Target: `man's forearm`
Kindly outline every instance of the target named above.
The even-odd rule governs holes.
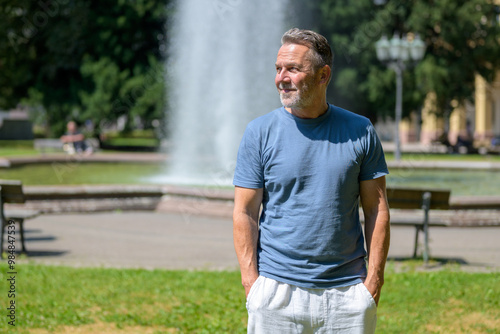
[[[385,265],[389,248],[390,238],[390,216],[388,203],[386,193],[385,176],[371,180],[360,182],[360,198],[363,209],[365,220],[365,234],[368,257],[368,268],[367,277],[364,283],[378,304],[381,289],[384,282],[384,275]]]
[[[259,229],[258,221],[260,208],[263,196],[263,188],[255,189],[235,187],[235,205],[233,213],[233,233],[235,250],[240,266],[242,281],[246,294],[248,295],[250,288],[258,277],[257,252]]]
[[[258,230],[258,224],[255,218],[253,218],[244,213],[235,213],[233,219],[233,233],[235,250],[239,262],[242,279],[242,283],[245,288],[247,294],[253,284],[258,277],[257,254]]]
[[[384,283],[384,277],[385,265],[388,253],[390,241],[390,223],[389,212],[384,210],[385,211],[377,212],[376,216],[366,217],[365,222],[365,230],[368,252],[368,271],[365,283],[374,297],[377,303],[380,296],[380,292],[381,288]]]
[[[84,135],[82,134],[78,134],[74,135],[64,135],[61,137],[61,141],[66,142],[64,143],[69,143],[79,141],[83,141],[84,139]]]

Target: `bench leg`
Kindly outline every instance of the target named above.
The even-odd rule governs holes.
[[[21,247],[22,253],[26,253],[25,241],[24,232],[24,219],[18,219],[17,222],[19,225],[19,229],[20,229],[19,233],[21,242]],[[3,251],[4,251],[3,247],[3,243],[4,239],[5,229],[8,225],[7,222],[2,220],[2,224],[0,242],[0,259],[3,259]]]
[[[24,219],[19,219],[18,224],[19,222],[20,236],[22,249],[22,253],[26,253],[25,241],[24,232]]]
[[[425,264],[427,264],[429,260],[429,236],[428,225],[428,221],[426,221],[426,223],[424,225],[424,244],[423,259]]]
[[[413,258],[417,258],[418,243],[420,228],[421,230],[420,226],[416,225],[415,228],[415,238],[414,249]]]
[[[1,222],[1,229],[0,246],[0,259],[3,259],[3,246],[4,232],[5,228],[7,225],[4,219],[0,218]]]
[[[423,195],[423,200],[424,220],[423,224],[424,240],[424,244],[423,259],[425,264],[427,264],[429,259],[429,244],[428,246],[429,239],[428,234],[429,216],[431,197],[431,193],[426,191]]]

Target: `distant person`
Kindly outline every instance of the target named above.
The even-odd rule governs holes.
[[[67,125],[67,131],[65,135],[61,136],[60,140],[64,143],[63,147],[64,151],[71,155],[76,153],[81,154],[83,153],[88,155],[93,153],[92,147],[86,144],[85,140],[85,136],[78,130],[75,121],[70,121]]]
[[[285,33],[277,56],[275,82],[283,106],[249,123],[239,148],[234,178],[235,202],[233,221],[234,244],[240,266],[242,282],[247,296],[248,333],[374,333],[376,321],[376,310],[384,280],[384,269],[389,246],[389,211],[386,194],[385,176],[388,172],[381,144],[369,119],[327,103],[326,90],[331,78],[332,52],[326,38],[313,31],[293,29]],[[364,211],[365,238],[359,217],[359,203]]]

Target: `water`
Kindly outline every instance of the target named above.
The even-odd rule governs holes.
[[[281,37],[285,30],[284,23],[287,0],[255,0],[251,1],[235,0],[178,0],[175,18],[170,29],[169,61],[167,65],[168,115],[172,146],[168,177],[163,180],[175,183],[207,183],[214,184],[229,183],[232,178],[238,146],[247,122],[280,106],[278,94],[274,85],[274,65]]]

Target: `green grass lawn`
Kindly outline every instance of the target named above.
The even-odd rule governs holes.
[[[402,161],[485,161],[500,162],[500,154],[485,155],[473,154],[468,155],[456,154],[437,154],[427,153],[402,153]],[[108,144],[117,145],[123,145],[132,146],[136,145],[143,146],[158,146],[158,139],[154,138],[153,134],[149,131],[138,132],[128,136],[119,136],[119,134],[110,134],[107,140]],[[0,140],[0,157],[5,157],[23,155],[37,155],[41,153],[33,149],[33,140]],[[388,161],[393,161],[394,157],[393,153],[387,153],[386,157]]]
[[[18,166],[5,169],[0,169],[0,179],[17,179],[22,181],[24,185],[62,185],[66,184],[70,185],[85,184],[146,184],[151,183],[148,178],[149,176],[160,175],[164,175],[166,171],[166,164],[156,163],[90,163],[74,161],[66,163],[44,163]]]
[[[155,138],[112,138],[108,140],[107,139],[106,144],[118,146],[146,146],[155,147],[159,145],[159,141]]]
[[[443,154],[421,153],[402,153],[402,161],[418,162],[421,161],[460,161],[489,162],[500,162],[500,154],[479,155],[481,154]],[[387,161],[394,161],[394,153],[387,153],[385,154]]]
[[[0,157],[13,157],[22,155],[23,156],[34,156],[39,155],[42,153],[34,149],[34,144],[33,140],[0,140]],[[138,146],[157,147],[159,144],[159,140],[153,137],[142,137],[136,138],[132,136],[126,137],[121,137],[117,135],[108,137],[105,144],[117,146]],[[47,153],[63,153],[63,150],[49,149]],[[101,153],[108,152],[106,151],[102,151]]]
[[[238,272],[145,270],[133,269],[76,268],[27,264],[17,265],[16,286],[16,333],[107,333],[120,328],[120,333],[245,333],[246,315],[244,296]],[[378,313],[378,333],[497,333],[500,326],[500,275],[496,273],[466,273],[452,269],[432,272],[420,272],[413,270],[397,273],[390,263]],[[0,302],[4,308],[9,301],[7,297],[6,265],[4,261],[1,266],[2,272]],[[11,330],[4,315],[0,324],[0,332]]]
[[[387,181],[387,186],[441,189],[450,189],[453,196],[466,196],[499,195],[500,183],[500,173],[496,171],[470,170],[448,170],[442,169],[438,170],[418,169],[397,169],[389,168],[390,174],[386,177]]]
[[[32,140],[0,140],[0,157],[4,157],[24,155],[37,155],[40,153],[34,149]]]
[[[11,147],[4,148],[0,147],[0,157],[5,157],[24,156],[28,156],[37,155],[40,153],[33,148],[9,148]]]

